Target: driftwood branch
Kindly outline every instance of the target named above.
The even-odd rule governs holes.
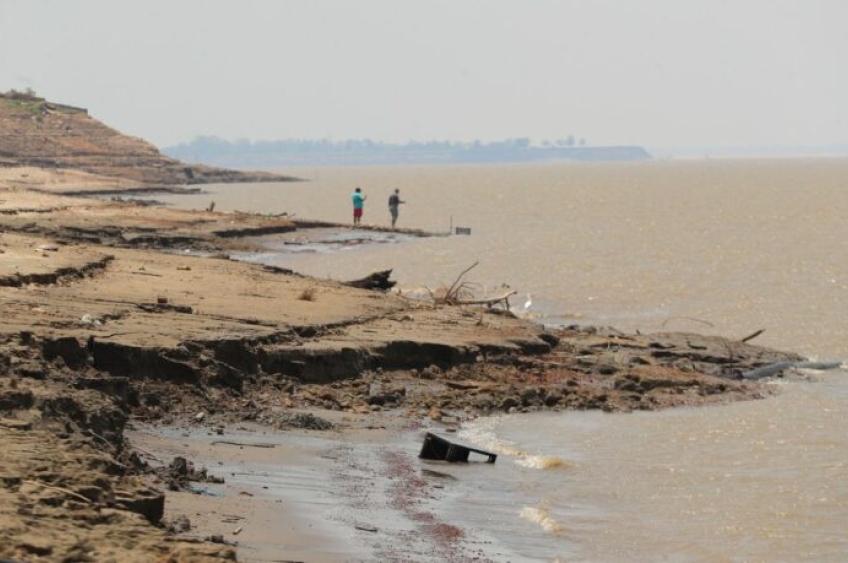
[[[727,371],[733,372],[735,369],[735,355],[737,342],[733,342],[728,339],[722,339],[728,353],[728,360],[725,369]],[[745,343],[755,338],[764,332],[765,329],[760,329],[738,341],[738,344]]]
[[[458,286],[460,286],[462,278],[470,271],[478,265],[480,261],[477,261],[462,272],[460,274],[453,283],[450,287],[446,293],[445,298],[446,302],[456,297],[457,297]]]
[[[760,329],[749,335],[741,339],[740,342],[745,343],[755,338],[764,332],[765,329]]]
[[[483,305],[492,306],[498,304],[502,304],[508,311],[510,307],[508,298],[518,292],[515,291],[511,291],[501,295],[487,298],[473,299],[456,299],[453,304],[464,305]]]
[[[388,270],[375,272],[361,279],[345,282],[343,282],[343,285],[364,289],[379,290],[388,290],[396,285],[396,281],[388,280],[393,270]]]
[[[470,282],[464,280],[465,276],[474,268],[479,265],[479,261],[474,263],[460,273],[449,287],[442,292],[436,294],[428,289],[427,290],[435,305],[451,305],[455,306],[470,305],[484,305],[490,307],[500,304],[507,310],[510,310],[509,297],[517,293],[516,291],[509,291],[505,293],[489,297],[473,297],[475,291],[479,286],[477,284]]]

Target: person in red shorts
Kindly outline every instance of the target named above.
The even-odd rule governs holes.
[[[353,222],[354,226],[359,225],[361,221],[362,216],[364,207],[364,202],[367,196],[363,195],[360,188],[358,186],[352,195],[353,209]]]

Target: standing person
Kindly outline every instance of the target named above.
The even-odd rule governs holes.
[[[394,228],[398,217],[399,205],[405,203],[405,201],[401,200],[399,196],[399,189],[395,189],[394,193],[390,196],[388,202],[388,206],[391,217],[391,227]]]
[[[359,225],[361,221],[362,213],[363,215],[364,202],[367,196],[363,195],[360,188],[357,187],[352,195],[353,209],[353,222],[354,226]]]

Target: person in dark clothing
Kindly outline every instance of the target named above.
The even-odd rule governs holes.
[[[388,202],[388,206],[391,217],[391,225],[394,229],[398,217],[399,205],[405,203],[405,201],[401,200],[399,196],[399,189],[395,189],[394,193],[390,196]]]

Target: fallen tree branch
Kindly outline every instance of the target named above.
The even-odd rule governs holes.
[[[479,264],[479,260],[460,273],[460,274],[453,283],[447,291],[443,300],[447,303],[449,303],[458,297],[458,286],[461,287],[461,280],[465,275]]]
[[[518,291],[511,291],[507,293],[499,296],[486,298],[474,299],[456,299],[451,303],[459,305],[483,305],[492,306],[501,302],[508,311],[510,307],[508,299],[511,295],[515,295]]]

